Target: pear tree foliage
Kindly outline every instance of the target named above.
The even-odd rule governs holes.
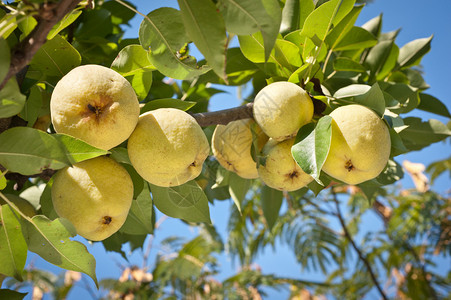
[[[117,0],[1,1],[0,20],[0,262],[0,298],[21,299],[26,295],[19,289],[32,286],[62,298],[78,283],[80,273],[86,274],[104,294],[97,290],[97,297],[122,298],[130,294],[143,299],[168,297],[256,299],[269,288],[288,290],[292,298],[311,295],[349,299],[366,297],[413,299],[444,299],[451,295],[449,276],[438,273],[434,261],[450,262],[451,248],[450,197],[430,190],[424,170],[434,179],[443,173],[451,172],[451,158],[426,166],[400,164],[399,155],[423,149],[434,143],[450,140],[451,126],[436,119],[422,120],[418,114],[421,110],[449,120],[451,116],[445,104],[429,93],[419,64],[430,49],[433,36],[419,38],[404,45],[397,44],[398,31],[382,32],[383,16],[377,16],[359,27],[355,23],[366,1],[341,0],[178,0],[176,7],[161,7],[149,12],[138,11],[133,1]],[[181,109],[195,116],[209,116],[220,125],[223,115],[234,114],[237,110],[214,115],[209,109],[209,100],[228,86],[251,91],[242,98],[244,108],[262,88],[276,81],[288,81],[301,87],[311,96],[315,109],[313,121],[300,131],[291,152],[303,170],[315,178],[308,186],[293,192],[282,192],[266,186],[258,179],[245,179],[225,169],[210,155],[204,163],[202,172],[196,179],[176,187],[160,187],[147,183],[130,164],[126,142],[106,152],[68,135],[56,133],[50,121],[50,97],[57,82],[73,68],[87,64],[103,65],[117,71],[130,82],[141,104],[141,113],[167,107]],[[172,255],[158,256],[146,267],[129,266],[120,278],[97,280],[95,258],[84,244],[73,239],[77,234],[72,224],[56,214],[51,200],[52,178],[58,169],[106,154],[124,166],[133,180],[134,198],[126,221],[119,231],[102,242],[105,249],[127,257],[121,246],[128,243],[132,250],[142,248],[147,237],[159,234],[156,210],[196,229],[199,235],[192,240],[171,236],[163,242]],[[389,128],[391,144],[390,159],[381,174],[373,179],[351,187],[320,171],[330,147],[331,130],[330,112],[340,106],[355,103],[366,106],[383,118]],[[285,244],[296,258],[300,272],[292,277],[283,277],[265,272],[254,264],[260,253]],[[209,214],[215,202],[232,199],[226,236],[221,236]],[[221,281],[214,278],[221,268],[217,255],[226,252],[240,267],[238,272]],[[30,252],[67,271],[58,275],[25,266]],[[123,37],[129,23],[134,16],[143,19],[133,38]],[[378,229],[363,229],[365,217],[372,211],[378,215]],[[398,182],[404,176],[413,176],[417,189],[403,189]],[[265,164],[265,159],[253,144],[252,155],[257,164]],[[209,140],[216,125],[202,127]],[[311,272],[322,274],[322,281],[308,280]]]

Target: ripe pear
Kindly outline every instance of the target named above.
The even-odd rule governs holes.
[[[258,174],[256,164],[252,157],[252,148],[254,135],[256,139],[257,150],[260,151],[268,139],[253,119],[244,119],[230,122],[226,125],[217,125],[212,137],[212,150],[215,157],[222,166],[226,169],[234,172],[242,178],[251,179],[257,178]]]
[[[210,149],[208,141],[202,129],[193,117],[184,111],[172,108],[162,108],[141,114],[137,126],[128,141],[128,152],[130,160],[135,169],[144,179],[153,184],[164,187],[177,186],[182,184],[197,177],[201,172],[203,163],[209,154]]]
[[[283,191],[295,191],[305,186],[314,180],[312,177],[304,172],[296,162],[292,156],[291,149],[294,143],[294,138],[280,142],[270,138],[263,148],[262,153],[266,158],[265,165],[261,164],[258,169],[258,172],[260,177],[266,185],[275,189]]]
[[[384,121],[372,110],[364,106],[356,104],[336,108],[330,115],[333,119],[332,124],[332,138],[329,152],[322,169],[329,175],[345,183],[353,185],[375,178],[382,172],[386,165],[390,156],[391,144],[389,130]]]
[[[253,106],[253,114],[256,122],[267,135],[277,141],[281,141],[295,137],[299,129],[304,125],[312,121],[314,110],[313,103],[307,92],[294,83],[281,81],[272,83],[265,87],[256,95]]]
[[[62,78],[56,85],[51,97],[50,107],[52,122],[56,132],[68,134],[84,141],[100,149],[108,150],[118,145],[127,139],[133,131],[137,123],[140,111],[138,99],[130,83],[122,76],[114,70],[98,65],[84,65],[73,69]]]
[[[114,160],[105,156],[101,156],[74,164],[72,167],[67,167],[60,170],[55,174],[54,180],[51,191],[52,200],[55,210],[59,216],[68,219],[74,226],[78,234],[90,240],[97,241],[103,240],[117,232],[124,223],[127,217],[133,198],[133,182],[128,172],[118,163]]]

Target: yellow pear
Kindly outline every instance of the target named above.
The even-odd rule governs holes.
[[[84,141],[100,149],[108,150],[118,145],[127,139],[133,131],[137,123],[140,111],[138,99],[132,87],[126,79],[114,70],[98,65],[84,65],[73,69],[58,82],[52,94],[50,105],[51,119],[56,132],[68,134]]]
[[[103,240],[110,236],[120,229],[127,217],[133,198],[133,183],[129,174],[121,165],[112,159],[104,156],[101,156],[74,164],[72,167],[67,167],[60,170],[55,174],[51,192],[53,205],[58,215],[69,220],[74,226],[78,234],[90,240],[97,241]]]
[[[301,169],[292,156],[291,149],[294,143],[294,138],[280,142],[278,142],[271,138],[265,145],[262,150],[262,154],[266,157],[265,165],[261,164],[258,169],[259,176],[266,185],[275,189],[285,191],[295,191],[305,186],[314,180],[313,178]]]
[[[294,83],[281,81],[272,83],[265,87],[256,95],[253,106],[253,114],[256,122],[267,135],[277,141],[281,141],[295,137],[299,129],[304,125],[311,122],[314,111],[313,102],[307,93],[300,87]]]
[[[332,125],[332,138],[329,152],[322,169],[331,176],[345,183],[354,185],[377,177],[384,169],[388,161],[390,155],[391,145],[389,130],[385,122],[372,110],[362,105],[354,104],[337,108],[329,115],[333,118]]]
[[[212,150],[215,157],[222,166],[226,169],[234,172],[242,178],[253,179],[258,177],[258,174],[255,161],[253,160],[251,151],[254,137],[257,139],[257,150],[260,151],[268,139],[257,124],[251,119],[244,119],[230,122],[226,125],[217,125],[212,137]],[[254,129],[254,135],[252,132]]]
[[[138,173],[146,180],[155,185],[166,187],[173,186],[177,186],[195,178],[201,173],[202,166],[210,151],[208,141],[202,129],[193,117],[184,111],[172,108],[162,108],[141,114],[137,126],[128,141],[128,152],[130,160]]]

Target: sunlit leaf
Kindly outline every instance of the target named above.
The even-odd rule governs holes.
[[[22,280],[22,272],[24,268],[27,256],[27,245],[23,236],[22,233],[18,214],[8,205],[0,205],[0,255],[2,262],[0,265],[0,273],[9,276],[16,278],[18,280]]]
[[[23,108],[26,100],[25,96],[21,94],[19,87],[15,78],[10,78],[6,84],[0,91],[0,118],[5,118],[13,116],[19,113]]]
[[[60,133],[52,135],[52,136],[61,143],[71,164],[73,164],[89,159],[108,154],[108,151],[96,148],[79,139],[66,134]]]
[[[139,45],[128,45],[121,50],[113,62],[111,66],[112,69],[118,72],[123,76],[128,76],[133,75],[137,73],[143,72],[152,71],[156,69],[150,62],[148,58],[148,52]]]

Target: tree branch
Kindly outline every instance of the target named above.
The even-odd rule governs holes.
[[[340,209],[339,204],[336,193],[335,192],[332,187],[331,192],[332,190],[333,199],[335,203],[337,214],[337,216],[342,227],[346,238],[349,240],[352,246],[357,253],[359,257],[359,258],[365,265],[369,273],[372,280],[380,294],[384,300],[388,300],[388,298],[379,284],[376,277],[374,272],[367,258],[366,257],[357,246],[348,230],[343,218],[343,216]]]
[[[44,43],[46,42],[48,34],[55,24],[59,22],[64,16],[75,8],[81,0],[62,0],[56,3],[52,3],[50,2],[42,4],[37,15],[35,17],[37,20],[37,24],[31,33],[22,41],[17,44],[13,49],[11,55],[11,62],[10,67],[6,76],[2,83],[0,85],[0,90],[4,87],[7,81],[18,73],[29,64],[35,54]]]
[[[201,127],[206,127],[212,125],[218,124],[227,125],[229,122],[237,120],[249,118],[253,118],[253,103],[248,103],[248,104],[241,106],[229,109],[222,110],[218,111],[201,113],[196,113],[192,115],[194,117]]]

